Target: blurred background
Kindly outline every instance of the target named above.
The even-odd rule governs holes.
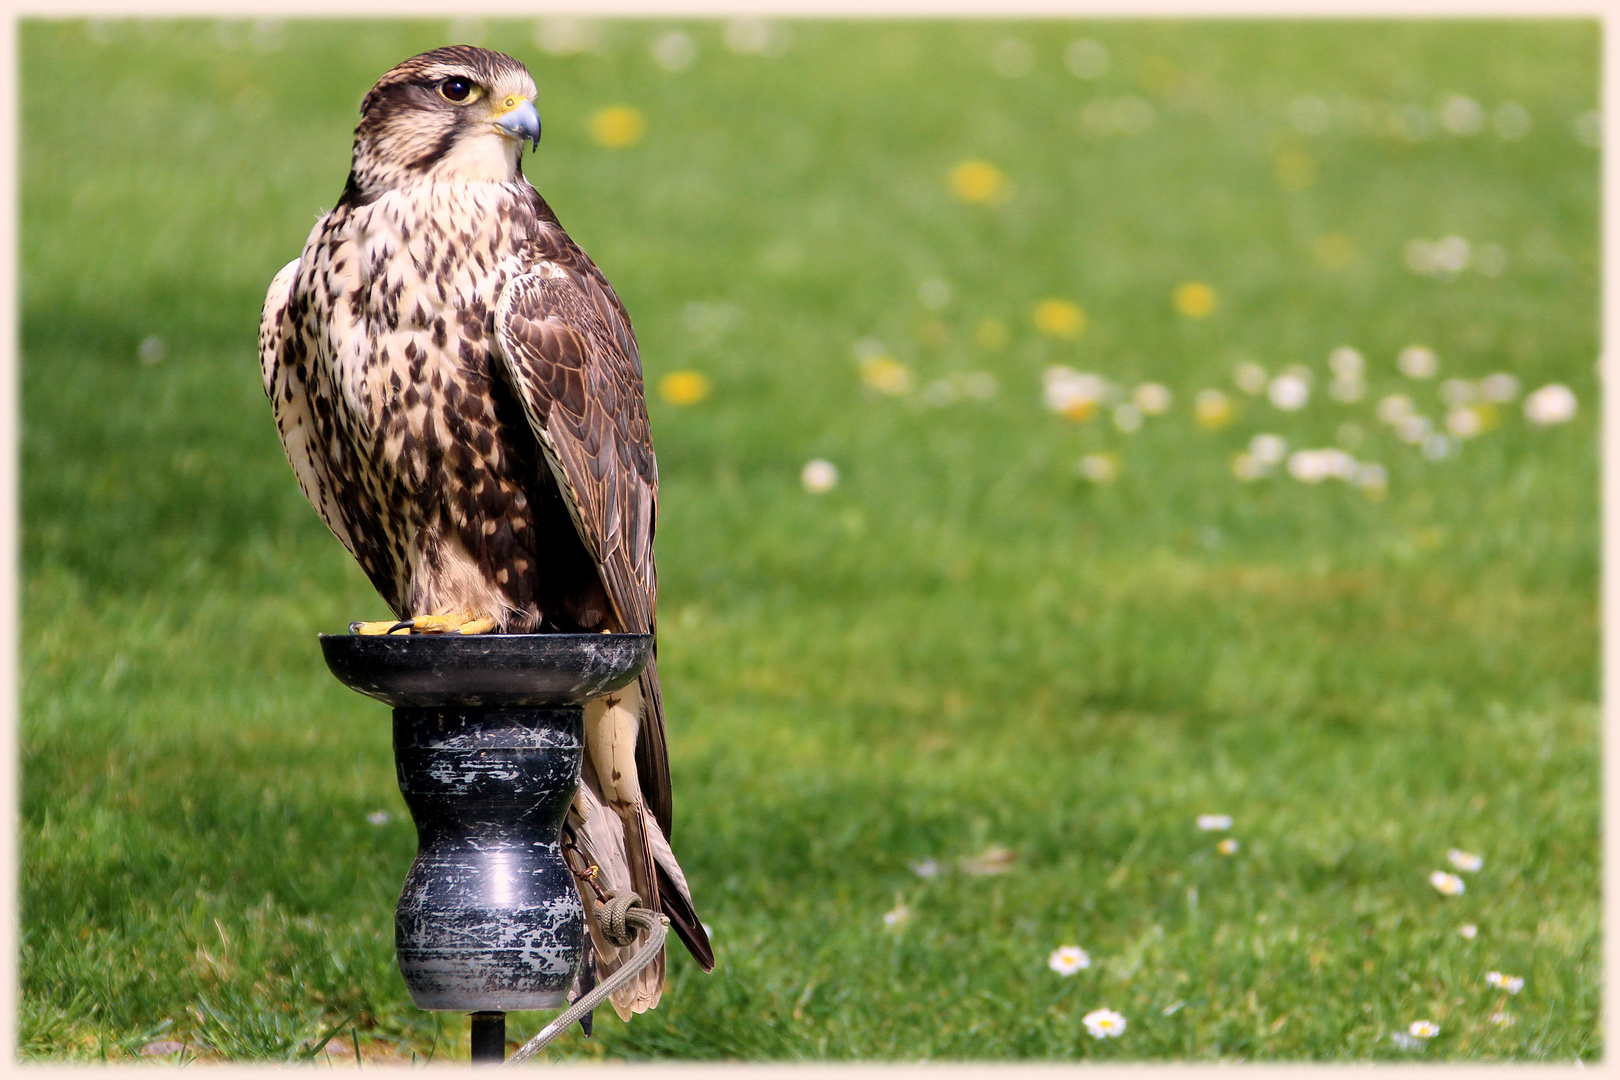
[[[465,1019],[415,1011],[393,966],[392,907],[416,840],[392,775],[387,709],[340,688],[321,663],[314,636],[386,611],[293,482],[259,383],[255,332],[265,287],[343,188],[359,99],[383,70],[412,54],[459,40],[510,52],[534,72],[546,135],[523,169],[618,289],[636,322],[660,464],[661,637],[679,852],[720,962],[707,977],[678,954],[658,1011],[557,1042],[553,1058],[848,1059],[1598,1059],[1600,1038],[1597,572],[1599,29],[1596,21],[600,21],[24,21],[21,28],[22,617],[20,1052],[32,1060],[464,1060]],[[524,1013],[508,1029],[522,1040],[548,1018]]]

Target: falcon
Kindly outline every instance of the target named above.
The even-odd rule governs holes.
[[[303,492],[398,618],[353,625],[355,633],[656,632],[656,575],[653,552],[658,483],[637,345],[629,316],[611,286],[521,172],[522,151],[541,137],[534,80],[521,62],[497,52],[458,44],[414,56],[385,73],[363,99],[348,181],[335,207],[315,224],[300,257],[279,270],[268,289],[260,324],[260,367],[283,447]],[[598,868],[608,891],[634,890],[652,910],[661,911],[704,971],[713,969],[712,950],[671,847],[671,795],[661,694],[655,658],[631,687],[586,704],[582,784],[564,823],[564,840]],[[579,882],[590,934],[578,992],[619,968],[642,944],[617,949],[597,928],[595,890]],[[657,1005],[665,981],[663,953],[610,1000],[622,1019]]]

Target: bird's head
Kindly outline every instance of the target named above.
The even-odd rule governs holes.
[[[349,197],[368,202],[388,190],[422,182],[477,181],[510,181],[519,175],[524,142],[538,143],[542,126],[534,104],[537,88],[523,64],[502,53],[459,44],[438,49],[408,59],[384,74],[364,98],[356,134]]]

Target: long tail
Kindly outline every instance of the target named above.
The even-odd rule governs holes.
[[[706,971],[713,968],[712,948],[695,913],[686,879],[661,828],[643,801],[635,763],[635,740],[641,703],[639,691],[631,686],[622,695],[587,702],[585,714],[585,752],[580,788],[565,825],[582,854],[601,869],[600,883],[609,892],[635,891],[649,908],[667,914],[675,931]],[[665,978],[665,959],[662,955],[610,998],[621,1019],[657,1006]],[[622,949],[605,941],[595,923],[595,892],[582,883],[579,888],[591,934],[597,978],[606,978],[635,952],[639,943]]]

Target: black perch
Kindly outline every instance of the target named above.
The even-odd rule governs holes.
[[[584,946],[583,910],[560,846],[560,828],[579,781],[583,750],[583,702],[631,683],[651,657],[653,637],[639,634],[401,635],[320,635],[327,665],[345,686],[394,706],[393,740],[399,785],[418,830],[418,852],[405,879],[396,913],[396,957],[413,1002],[421,1009],[470,1013],[471,1057],[477,1063],[504,1060],[506,1011],[561,1008],[580,967]]]

